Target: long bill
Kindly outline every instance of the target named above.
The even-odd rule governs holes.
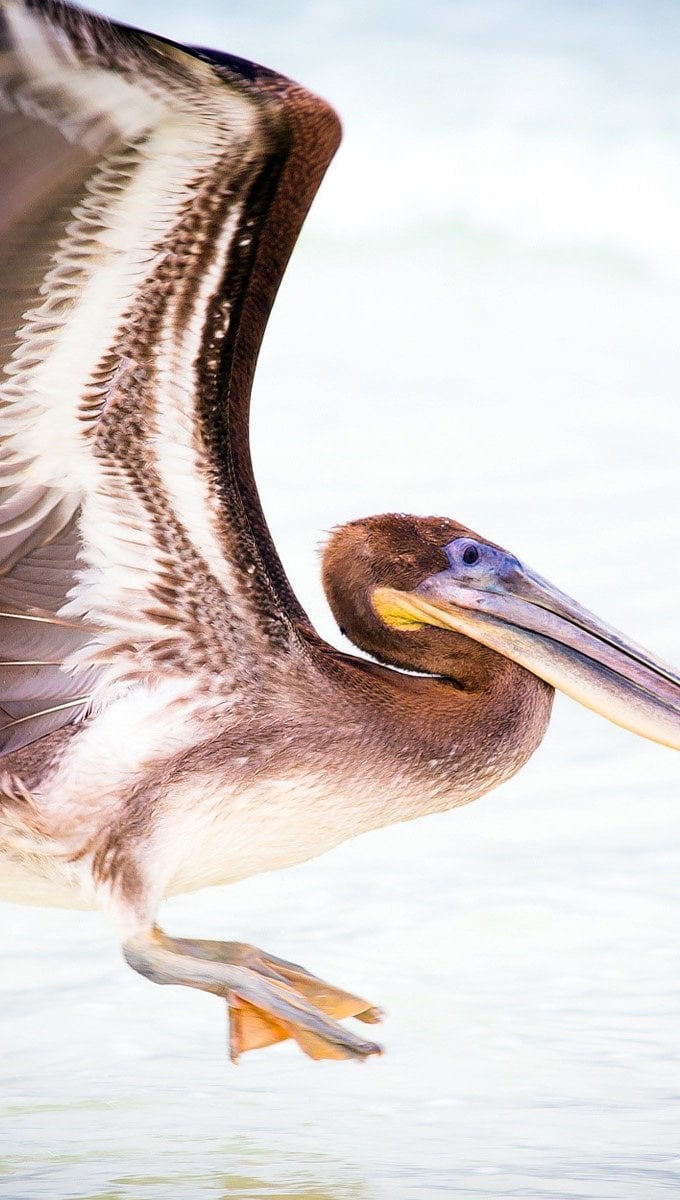
[[[675,749],[680,749],[680,675],[514,559],[512,575],[491,591],[461,583],[450,570],[429,577],[414,593],[388,588],[377,589],[373,596],[374,607],[385,622],[402,629],[427,624],[461,633],[514,661],[585,706],[630,731]]]

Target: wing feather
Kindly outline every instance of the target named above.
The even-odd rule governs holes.
[[[115,686],[169,671],[235,674],[294,637],[293,622],[304,619],[270,540],[252,476],[248,439],[248,407],[253,371],[269,310],[304,215],[338,142],[338,120],[324,103],[271,71],[214,52],[188,50],[51,0],[3,0],[0,4],[0,167],[7,182],[0,212],[0,286],[5,379],[0,391],[0,688],[0,753],[81,718]]]

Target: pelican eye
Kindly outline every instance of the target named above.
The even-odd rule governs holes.
[[[478,548],[472,545],[468,545],[463,552],[462,557],[463,562],[467,565],[472,565],[479,560],[480,554]]]

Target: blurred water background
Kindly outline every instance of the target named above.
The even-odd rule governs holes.
[[[343,115],[346,140],[318,198],[281,290],[261,356],[254,407],[254,459],[266,512],[292,580],[322,633],[340,644],[319,588],[315,549],[326,529],[347,518],[381,510],[446,513],[506,545],[554,582],[671,661],[680,661],[679,385],[680,183],[680,6],[672,0],[473,0],[222,1],[110,0],[107,13],[191,43],[218,46],[274,66],[327,96]],[[294,1200],[427,1200],[434,1197],[651,1200],[680,1193],[680,770],[674,753],[636,739],[562,699],[543,747],[518,778],[468,809],[370,835],[304,867],[169,903],[162,916],[171,933],[252,940],[386,1006],[385,1057],[365,1064],[311,1064],[290,1044],[228,1064],[223,1005],[189,989],[156,989],[126,969],[100,916],[3,907],[1,1194],[16,1200],[151,1200],[249,1197]]]

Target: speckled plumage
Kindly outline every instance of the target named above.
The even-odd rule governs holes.
[[[228,880],[310,855],[365,828],[459,801],[509,773],[498,743],[493,762],[472,766],[442,710],[443,682],[423,685],[340,656],[318,640],[290,590],[266,529],[251,472],[247,436],[250,382],[267,312],[307,205],[337,143],[338,123],[326,104],[270,72],[219,56],[201,57],[55,3],[8,2],[4,5],[3,89],[13,136],[36,140],[47,174],[6,218],[6,240],[32,280],[21,296],[22,324],[9,312],[9,371],[3,420],[13,523],[0,526],[1,596],[8,610],[56,610],[68,625],[2,619],[4,644],[14,658],[54,655],[68,665],[48,668],[47,699],[39,667],[6,667],[3,700],[7,822],[36,828],[25,898],[73,903],[113,903],[145,920],[165,891]],[[47,553],[60,567],[56,594],[41,587]],[[404,753],[404,692],[414,708],[412,734]],[[75,697],[87,697],[69,709],[12,722]],[[429,569],[421,553],[412,563],[413,584]],[[41,273],[29,261],[36,240],[42,250]],[[426,728],[418,729],[420,702],[432,709]],[[63,864],[63,887],[53,888],[54,864]],[[51,886],[37,885],[44,858]],[[7,833],[7,854],[23,839]],[[361,758],[360,779],[347,767]]]

